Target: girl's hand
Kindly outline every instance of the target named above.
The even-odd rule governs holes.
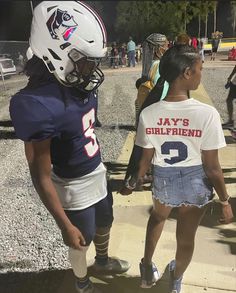
[[[222,205],[222,216],[219,220],[220,224],[228,224],[232,222],[234,217],[230,203],[227,204],[229,205]]]
[[[119,192],[121,195],[126,195],[124,196],[132,194],[132,191],[134,191],[130,189],[125,186],[123,186]]]

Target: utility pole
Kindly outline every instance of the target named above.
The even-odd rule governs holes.
[[[217,8],[216,10],[217,6],[217,4],[215,1],[214,12],[214,28],[213,32],[216,32],[216,26],[217,28],[216,21],[216,15],[217,13],[216,12]]]
[[[33,16],[33,4],[31,0],[30,2],[31,10]]]

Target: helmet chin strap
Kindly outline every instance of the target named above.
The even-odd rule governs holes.
[[[52,72],[58,81],[63,85],[67,87],[73,87],[73,85],[71,85],[65,82],[61,79],[59,77],[56,72],[55,70],[54,72]]]
[[[58,82],[67,87],[73,88],[77,88],[79,90],[84,93],[88,93],[93,91],[97,89],[103,81],[104,80],[103,75],[103,73],[101,76],[101,81],[100,84],[97,80],[97,83],[95,78],[94,83],[91,79],[85,87],[82,86],[82,82],[81,84],[75,84],[77,83],[71,84],[70,84],[64,81],[57,75],[56,71],[54,71],[52,72],[55,77],[58,81]],[[97,84],[92,88],[91,89],[91,90],[85,88],[88,87],[90,83]],[[102,74],[101,70],[99,70],[101,72]]]

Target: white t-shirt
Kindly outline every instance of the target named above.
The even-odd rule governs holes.
[[[80,210],[89,207],[98,202],[107,196],[107,190],[106,169],[103,163],[100,163],[98,167],[92,172],[84,176],[76,178],[63,178],[59,177],[52,171],[51,177],[60,200],[62,205],[65,210]]]
[[[180,102],[173,102],[161,101],[153,104],[143,110],[140,115],[135,144],[144,148],[155,148],[153,160],[153,164],[165,167],[176,166],[177,167],[193,166],[202,164],[201,157],[201,150],[209,150],[218,149],[226,145],[219,114],[215,108],[191,98]]]

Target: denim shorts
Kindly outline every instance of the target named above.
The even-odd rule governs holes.
[[[201,207],[209,203],[213,198],[213,188],[208,179],[203,169],[202,165],[193,166],[189,167],[162,167],[154,165],[153,168],[153,198],[159,200],[163,204],[174,207],[183,206],[181,205],[190,206],[194,206]]]

